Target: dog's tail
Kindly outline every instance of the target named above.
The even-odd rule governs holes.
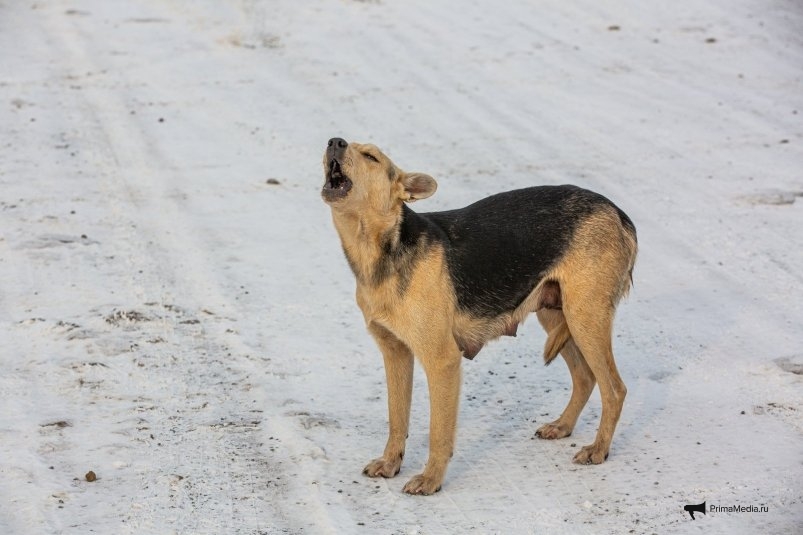
[[[549,365],[563,348],[571,337],[571,335],[565,318],[561,313],[561,322],[549,332],[546,341],[544,351],[544,357],[545,365]]]

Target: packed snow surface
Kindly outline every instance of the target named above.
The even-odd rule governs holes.
[[[544,533],[802,533],[803,525],[803,11],[798,0],[620,1],[230,0],[0,0],[0,534]],[[531,185],[572,183],[601,192],[627,212],[638,226],[640,251],[630,297],[619,307],[614,351],[629,392],[608,461],[595,467],[571,464],[576,449],[593,440],[601,413],[595,392],[572,436],[555,442],[533,438],[536,429],[562,412],[572,386],[564,363],[542,367],[543,332],[533,318],[512,337],[489,344],[473,362],[465,361],[457,449],[441,492],[430,497],[407,497],[400,488],[427,460],[428,401],[423,373],[417,368],[410,437],[402,471],[396,479],[368,479],[360,469],[383,450],[387,429],[383,364],[354,301],[354,282],[320,193],[325,142],[331,137],[378,144],[404,170],[428,172],[440,181],[437,195],[412,207],[420,211],[456,208],[496,192]],[[720,507],[743,506],[757,511],[710,510],[692,520],[683,505],[703,503]]]

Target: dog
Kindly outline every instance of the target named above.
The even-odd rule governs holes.
[[[454,450],[462,358],[473,359],[487,342],[504,335],[515,337],[518,325],[533,311],[547,334],[543,358],[548,365],[560,352],[568,366],[573,384],[570,401],[559,418],[540,427],[535,434],[544,440],[569,437],[591,393],[598,383],[602,402],[601,422],[594,443],[581,448],[573,458],[579,464],[598,464],[606,460],[627,390],[618,372],[612,350],[612,327],[616,306],[630,289],[637,250],[636,228],[629,217],[604,196],[575,186],[537,186],[493,195],[458,210],[416,214],[407,204],[432,196],[438,183],[428,174],[403,171],[374,145],[353,143],[337,138],[330,139],[322,160],[326,179],[320,194],[329,207],[346,259],[356,279],[356,301],[383,356],[388,390],[389,435],[383,454],[363,468],[369,477],[393,477],[400,472],[408,431],[415,356],[425,370],[430,398],[430,433],[429,456],[423,472],[411,478],[402,489],[405,493],[427,495],[439,491]]]

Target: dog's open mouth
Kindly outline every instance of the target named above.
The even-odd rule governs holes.
[[[322,195],[326,201],[333,201],[344,198],[350,190],[352,186],[351,180],[343,173],[341,165],[335,158],[330,163],[328,171],[326,175],[326,181],[322,190]]]

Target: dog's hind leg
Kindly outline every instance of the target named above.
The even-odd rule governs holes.
[[[383,456],[372,461],[364,468],[363,473],[371,477],[383,476],[387,478],[394,477],[400,470],[405,450],[405,444],[408,432],[412,390],[414,358],[410,349],[387,329],[374,323],[370,323],[369,330],[374,337],[383,355],[388,389],[389,435]]]
[[[612,349],[612,331],[616,305],[627,290],[636,252],[635,234],[623,226],[621,215],[608,208],[588,214],[574,232],[572,244],[551,276],[560,284],[562,309],[571,338],[587,364],[599,387],[602,403],[601,421],[594,442],[582,448],[574,457],[574,461],[581,464],[600,464],[608,457],[613,435],[621,413],[627,390],[617,370]]]
[[[565,300],[564,311],[572,337],[579,351],[585,359],[598,384],[602,401],[602,413],[600,425],[595,440],[591,445],[585,446],[575,455],[574,462],[581,464],[598,464],[607,459],[613,435],[620,416],[627,390],[619,374],[614,361],[611,338],[614,309],[609,302],[587,294],[582,306],[573,307]]]
[[[559,418],[540,427],[536,432],[537,437],[547,439],[558,439],[571,435],[579,416],[586,404],[595,385],[595,378],[579,349],[570,337],[560,351],[569,369],[572,380],[572,393],[568,404]],[[559,310],[542,309],[537,312],[537,316],[541,324],[548,333],[559,327],[565,320],[563,313]]]

